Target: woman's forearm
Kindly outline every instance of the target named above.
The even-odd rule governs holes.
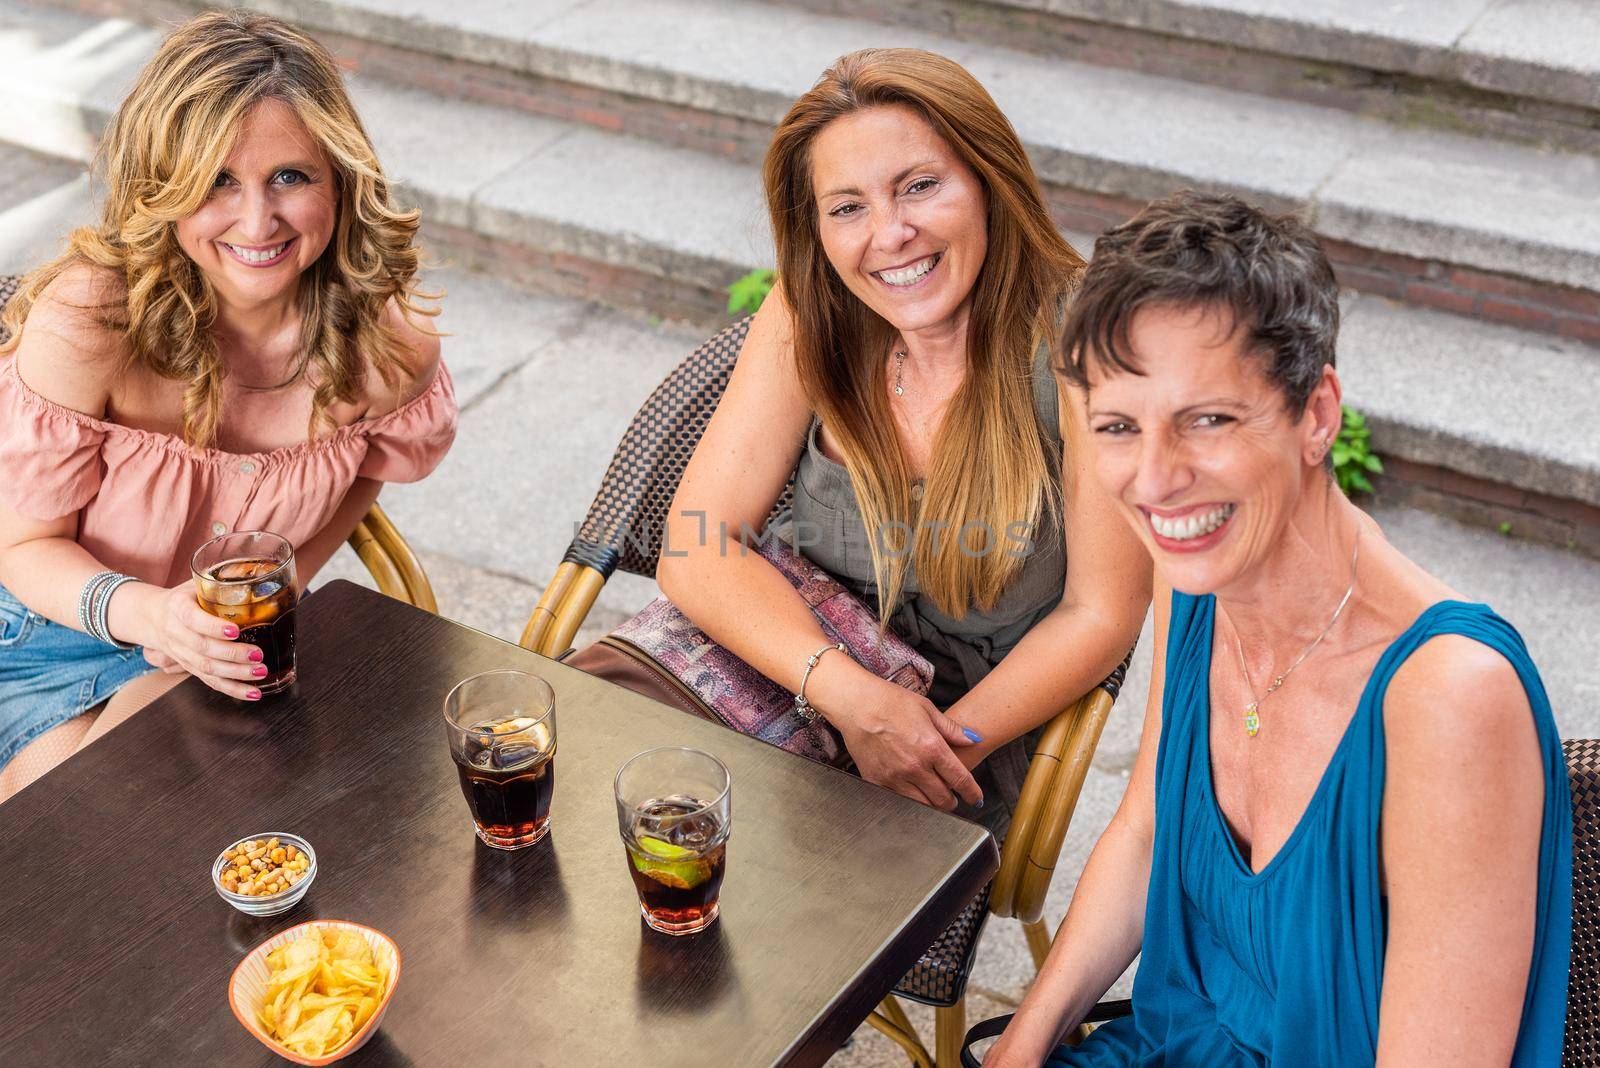
[[[0,583],[31,610],[52,621],[82,631],[78,614],[78,602],[84,586],[93,575],[107,569],[88,550],[68,536],[50,536],[30,539],[8,547],[0,557]],[[107,623],[112,635],[121,641],[148,646],[153,638],[146,610],[151,599],[158,596],[161,589],[140,582],[119,585],[107,606]]]
[[[1144,610],[1122,612],[1114,618],[1083,605],[1063,604],[1037,623],[987,676],[948,710],[951,717],[963,727],[970,727],[983,737],[985,742],[957,754],[971,768],[998,748],[1040,726],[1106,678],[1132,646],[1143,620]]]
[[[354,530],[358,523],[370,510],[383,486],[382,482],[358,477],[347,492],[331,519],[314,535],[295,549],[296,581],[302,591]]]
[[[1017,1063],[1037,1063],[1061,1042],[1067,1030],[1079,1023],[1138,955],[1142,939],[1151,860],[1151,839],[1132,824],[1115,817],[1090,855],[1050,953],[1007,1032],[1007,1044],[1022,1055]]]
[[[753,549],[730,538],[725,547],[712,542],[672,552],[682,552],[658,569],[658,581],[664,594],[711,638],[759,672],[791,692],[798,692],[808,658],[829,642],[815,616],[786,578]],[[851,689],[865,670],[847,656],[823,656],[806,683],[806,698],[831,718],[848,708]]]

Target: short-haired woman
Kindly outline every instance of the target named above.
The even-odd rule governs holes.
[[[1047,963],[986,1066],[1204,1065],[1389,1066],[1556,1065],[1561,1059],[1571,922],[1571,817],[1565,765],[1541,679],[1514,628],[1484,604],[1470,602],[1402,555],[1336,487],[1326,460],[1342,424],[1334,356],[1339,314],[1333,271],[1313,235],[1294,218],[1269,216],[1231,197],[1185,194],[1157,203],[1101,238],[1062,341],[1068,374],[1087,387],[1097,477],[1156,558],[1158,647],[1142,744],[1124,801],[1092,853]],[[1079,1047],[1056,1047],[1138,954],[1132,1015],[1097,1029]]]
[[[989,802],[983,822],[1003,826],[1027,768],[1022,738],[1108,674],[1133,643],[1149,601],[1149,560],[1093,479],[1080,477],[1085,447],[1081,403],[1060,403],[1048,348],[1083,262],[1052,225],[1022,143],[986,91],[958,63],[921,50],[887,49],[851,53],[833,65],[780,122],[765,160],[764,179],[778,262],[778,285],[756,316],[726,392],[678,488],[667,533],[676,555],[662,559],[657,576],[663,591],[709,635],[791,692],[800,689],[808,658],[827,643],[815,617],[775,568],[757,554],[722,550],[718,531],[759,530],[793,472],[795,503],[787,532],[798,549],[877,607],[882,619],[931,660],[936,676],[928,699],[884,681],[842,654],[822,656],[805,685],[805,697],[840,733],[862,777],[943,809]]]
[[[189,576],[189,557],[202,542],[223,531],[270,528],[295,546],[300,581],[308,581],[371,506],[383,481],[417,480],[433,468],[453,439],[456,411],[438,340],[415,301],[417,213],[399,209],[331,57],[323,47],[277,20],[239,12],[204,14],[176,29],[139,77],[104,137],[105,203],[100,224],[73,232],[65,254],[31,274],[4,313],[11,338],[0,350],[0,800],[8,796],[188,674],[243,701],[259,699],[262,652],[236,640],[238,628],[199,609]],[[79,599],[89,585],[113,590],[102,612],[108,636],[83,631]]]

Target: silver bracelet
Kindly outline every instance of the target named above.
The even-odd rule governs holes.
[[[805,689],[811,673],[826,652],[836,650],[842,653],[848,653],[845,643],[835,643],[823,647],[809,657],[802,678],[799,690],[794,699],[795,711],[802,719],[809,723],[821,719],[821,714],[805,697]]]
[[[91,609],[91,620],[94,628],[90,633],[101,640],[117,648],[126,650],[136,648],[133,644],[118,641],[110,632],[108,618],[110,600],[115,591],[126,583],[140,581],[133,576],[118,573],[103,582],[96,591]]]
[[[116,577],[119,573],[109,570],[103,570],[91,576],[85,583],[80,592],[78,607],[78,618],[80,629],[92,636],[99,636],[95,634],[92,609],[94,599],[99,587],[109,580]]]

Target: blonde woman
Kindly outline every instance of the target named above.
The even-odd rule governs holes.
[[[1149,559],[1092,479],[1078,478],[1084,432],[1080,398],[1057,392],[1047,346],[1084,262],[1054,229],[1018,136],[981,85],[956,63],[928,52],[892,48],[847,54],[798,100],[780,124],[765,160],[765,184],[781,280],[756,317],[725,394],[680,484],[667,534],[676,556],[662,558],[657,576],[664,593],[713,638],[792,692],[800,690],[808,658],[830,644],[807,607],[772,566],[756,554],[721,551],[720,530],[758,529],[794,471],[794,509],[786,533],[799,550],[877,606],[881,618],[932,660],[937,674],[928,699],[885,682],[840,653],[823,654],[803,686],[807,701],[838,729],[864,778],[945,810],[985,804],[984,823],[1003,827],[1027,766],[1021,739],[1114,668],[1138,632],[1150,595]]]
[[[197,608],[187,565],[197,545],[223,531],[265,528],[283,535],[297,548],[299,581],[311,578],[370,506],[384,481],[420,479],[437,463],[453,438],[457,410],[437,339],[415,301],[417,213],[400,211],[328,51],[279,21],[241,13],[201,15],[177,29],[138,78],[103,143],[105,207],[99,224],[73,232],[64,255],[30,275],[3,315],[12,337],[0,350],[0,800],[14,792],[189,673],[245,702],[260,699],[261,650],[236,641],[237,629]]]

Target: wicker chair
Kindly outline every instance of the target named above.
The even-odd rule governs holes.
[[[1568,767],[1572,812],[1573,855],[1572,874],[1572,934],[1562,1068],[1600,1068],[1600,739],[1572,739],[1561,743]],[[1087,1021],[1097,1023],[1132,1013],[1130,1000],[1104,1001],[1092,1011]],[[966,1038],[969,1043],[997,1036],[1012,1016],[1006,1015],[975,1026]],[[970,1052],[962,1063],[975,1067],[981,1063]],[[1087,1031],[1087,1023],[1072,1036],[1075,1042]]]
[[[437,603],[430,583],[416,555],[378,504],[374,503],[348,539],[348,543],[368,569],[382,593],[430,612],[437,612]],[[4,307],[21,283],[21,275],[0,275],[0,309]],[[4,341],[8,335],[0,329],[0,341]]]
[[[735,323],[700,346],[661,383],[637,413],[619,445],[582,526],[536,606],[520,641],[525,648],[553,657],[565,655],[606,580],[618,569],[653,578],[669,508],[685,467],[723,393],[748,329],[749,319]],[[1046,726],[1027,775],[1021,798],[1001,852],[1001,868],[989,888],[971,903],[896,988],[897,995],[937,1006],[935,1053],[931,1055],[893,996],[886,998],[869,1019],[924,1068],[954,1068],[965,1028],[964,987],[986,914],[1020,919],[1037,965],[1048,951],[1051,936],[1041,918],[1045,894],[1094,751],[1127,667],[1127,659],[1107,680],[1058,715]],[[791,501],[787,488],[772,513],[780,514]]]
[[[1600,739],[1578,739],[1562,742],[1568,766],[1572,806],[1573,840],[1572,933],[1566,1025],[1562,1063],[1565,1068],[1600,1068]]]

